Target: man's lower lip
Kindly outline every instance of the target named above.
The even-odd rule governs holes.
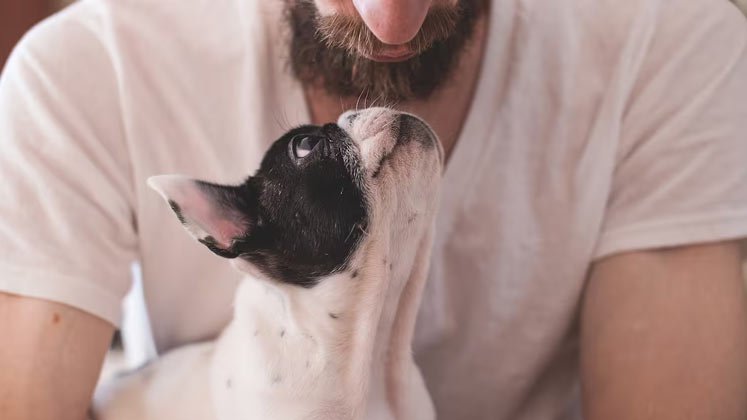
[[[407,53],[396,55],[379,54],[371,55],[366,55],[367,58],[373,61],[380,62],[400,62],[405,61],[415,56],[415,52],[407,52]]]

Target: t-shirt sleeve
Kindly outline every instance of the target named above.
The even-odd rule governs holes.
[[[688,7],[659,11],[659,17],[651,30],[653,34],[643,47],[642,58],[631,73],[635,79],[622,121],[621,137],[605,219],[595,255],[599,258],[621,252],[738,239],[747,236],[747,21],[730,2],[695,1],[670,2]]]
[[[131,283],[130,268],[136,257],[136,239],[132,207],[133,193],[117,85],[112,61],[100,34],[101,23],[93,9],[79,5],[42,23],[30,31],[14,50],[0,78],[0,239],[0,291],[61,302],[91,313],[116,325],[120,323],[121,301]]]

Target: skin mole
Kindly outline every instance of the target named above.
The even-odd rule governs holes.
[[[58,324],[60,322],[61,318],[59,314],[55,312],[53,315],[52,320],[53,324]]]

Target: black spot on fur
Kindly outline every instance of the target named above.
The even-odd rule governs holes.
[[[346,118],[347,122],[352,125],[354,121],[358,118],[359,114],[358,112],[347,115]]]
[[[239,254],[234,252],[229,249],[228,250],[220,247],[216,240],[211,236],[207,236],[207,237],[197,240],[201,243],[208,247],[211,251],[220,256],[226,258],[232,259],[238,257]]]
[[[405,144],[413,140],[417,141],[424,147],[428,149],[435,147],[435,139],[430,128],[427,127],[424,122],[417,118],[406,114],[401,114],[399,118],[398,135],[399,144]]]
[[[379,162],[379,163],[376,169],[372,174],[372,178],[376,178],[379,176],[382,169],[387,160],[390,158],[390,154],[386,154],[388,155],[383,156]]]
[[[180,207],[177,203],[172,200],[168,200],[168,203],[172,210],[176,215],[178,219],[183,225],[186,224],[185,218],[184,218]]]

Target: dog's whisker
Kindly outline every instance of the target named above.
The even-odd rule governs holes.
[[[273,113],[272,118],[273,118],[273,122],[277,125],[276,126],[282,130],[284,129],[283,125],[279,118],[277,114]]]
[[[371,92],[370,89],[367,88],[366,91],[366,93],[364,101],[364,108],[366,108],[370,107],[369,102],[369,93]]]
[[[360,93],[356,101],[355,108],[356,111],[358,111],[360,110],[359,105],[361,98],[363,95],[367,90],[368,89],[363,89]]]
[[[282,128],[285,130],[290,130],[291,126],[290,120],[289,118],[286,110],[282,110],[281,112],[282,112],[283,121],[285,126]]]
[[[361,225],[356,225],[354,226],[353,226],[344,241],[344,242],[348,242],[348,241],[353,233],[355,232],[356,226],[358,227]]]
[[[375,107],[377,103],[381,97],[381,92],[380,94],[376,96],[372,102],[371,101],[370,107]]]

